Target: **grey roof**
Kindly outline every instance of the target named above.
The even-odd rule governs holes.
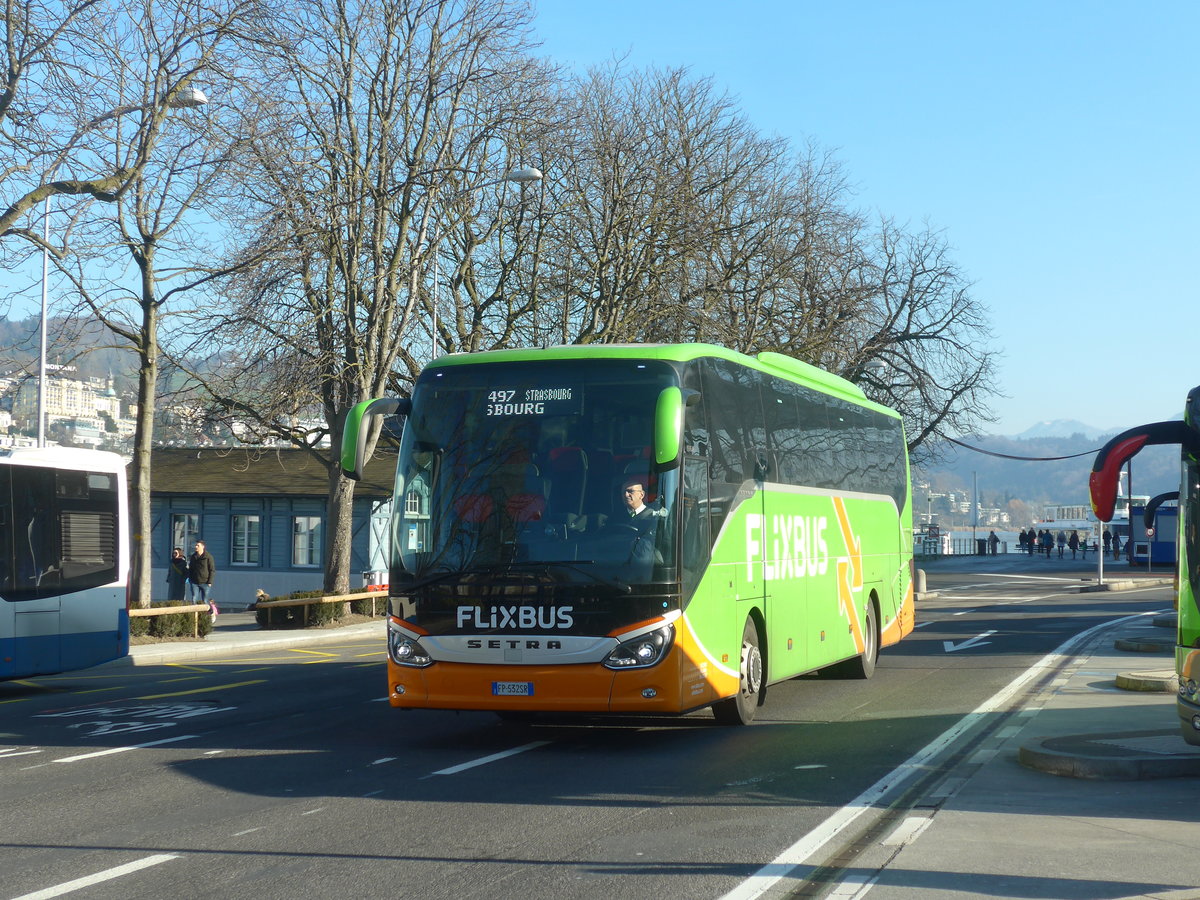
[[[151,462],[152,494],[235,495],[325,497],[329,491],[328,469],[322,461],[307,451],[287,448],[166,448],[153,448]],[[387,497],[391,495],[396,463],[395,447],[379,446],[364,471],[364,479],[356,485],[355,496]]]

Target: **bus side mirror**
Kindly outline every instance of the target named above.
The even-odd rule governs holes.
[[[381,398],[358,403],[347,412],[343,427],[340,464],[343,476],[356,481],[361,480],[366,460],[366,443],[370,428],[370,420],[376,416],[397,415],[408,415],[411,411],[411,400],[406,398]]]
[[[683,419],[683,394],[678,387],[663,388],[658,397],[655,413],[654,432],[654,451],[656,467],[660,472],[675,468],[679,464],[681,453],[681,439]]]

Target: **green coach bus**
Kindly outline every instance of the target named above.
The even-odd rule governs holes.
[[[388,668],[390,702],[394,707],[531,712],[678,714],[709,707],[722,724],[748,724],[771,684],[824,668],[860,678],[871,677],[880,647],[897,642],[913,628],[911,493],[906,445],[900,417],[846,380],[774,352],[750,357],[709,344],[573,346],[446,355],[423,370],[409,399],[366,400],[347,412],[341,465],[349,477],[359,477],[372,417],[404,415],[393,502],[389,581]]]
[[[1181,734],[1187,743],[1200,747],[1200,589],[1200,453],[1200,387],[1195,387],[1187,396],[1183,419],[1138,426],[1116,435],[1097,454],[1090,477],[1091,502],[1098,519],[1109,522],[1113,515],[1121,466],[1145,446],[1159,444],[1178,444],[1181,449],[1181,480],[1178,521],[1176,670],[1179,677],[1177,705]]]

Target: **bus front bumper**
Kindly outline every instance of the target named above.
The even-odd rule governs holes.
[[[389,701],[393,708],[547,712],[677,714],[706,706],[718,698],[704,678],[698,676],[693,666],[681,665],[682,655],[676,647],[655,667],[614,671],[599,664],[552,666],[515,665],[497,666],[439,662],[425,668],[404,667],[388,661]]]

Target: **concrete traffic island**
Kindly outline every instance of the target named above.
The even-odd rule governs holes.
[[[1130,652],[1152,653],[1157,652],[1174,652],[1175,645],[1173,637],[1143,636],[1119,638],[1114,641],[1114,647],[1119,650]]]
[[[1147,692],[1158,692],[1174,694],[1178,689],[1178,678],[1174,670],[1161,670],[1157,671],[1120,673],[1116,675],[1114,682],[1117,687],[1123,690]]]
[[[1191,747],[1184,743],[1177,728],[1148,731],[1119,732],[1106,734],[1072,735],[1041,739],[1019,748],[1018,760],[1024,767],[1060,776],[1098,780],[1141,780],[1173,777],[1200,776],[1200,748]]]

